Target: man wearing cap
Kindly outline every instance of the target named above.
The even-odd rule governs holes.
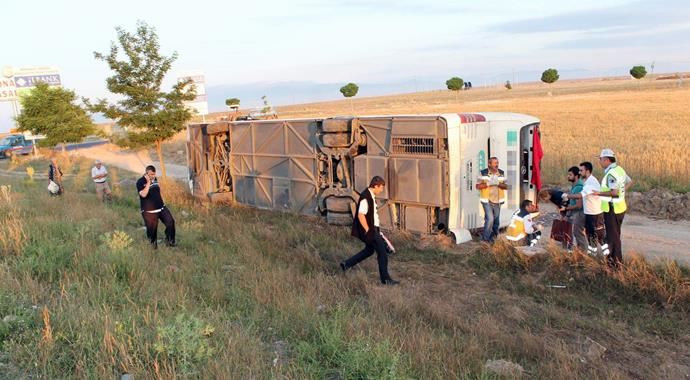
[[[622,167],[617,164],[615,154],[613,150],[607,148],[602,150],[599,156],[599,161],[601,166],[604,170],[604,175],[601,181],[601,191],[595,191],[594,194],[598,195],[602,202],[602,210],[604,214],[604,221],[606,229],[606,237],[610,252],[608,259],[609,267],[617,269],[622,261],[621,228],[627,207],[625,199],[626,184],[631,181]]]
[[[100,160],[95,160],[95,166],[91,170],[91,175],[93,180],[95,184],[97,196],[100,201],[104,201],[104,196],[109,202],[112,198],[112,194],[107,182],[107,178],[108,174],[107,170]]]

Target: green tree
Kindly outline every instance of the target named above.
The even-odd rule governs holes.
[[[63,144],[73,142],[81,142],[83,138],[95,132],[94,125],[86,110],[80,105],[76,103],[77,98],[74,92],[60,87],[51,87],[45,83],[41,82],[29,93],[20,98],[22,112],[16,119],[19,131],[29,131],[33,134],[41,134],[47,137],[41,141],[41,145],[53,146],[59,143]]]
[[[240,103],[240,99],[236,98],[227,98],[225,101],[226,106],[230,107],[231,108],[235,107],[239,107]]]
[[[350,99],[350,103],[352,112],[354,113],[354,108],[352,98],[353,97],[357,95],[359,88],[360,87],[356,84],[351,82],[340,88],[340,90],[339,90],[344,97]]]
[[[552,84],[559,80],[559,75],[557,70],[553,68],[549,68],[543,72],[541,77],[541,81],[549,85],[549,89],[548,94],[550,97],[552,94]]]
[[[629,70],[630,75],[636,79],[640,79],[645,77],[647,73],[645,66],[634,66]]]
[[[192,111],[185,106],[184,102],[195,99],[195,89],[191,80],[176,83],[169,92],[161,91],[161,84],[177,57],[177,52],[168,57],[161,54],[159,40],[155,30],[143,21],[139,21],[135,32],[131,33],[117,26],[117,43],[112,41],[109,54],[94,52],[95,58],[106,62],[114,74],[106,80],[108,91],[119,96],[120,100],[110,105],[104,98],[90,108],[95,112],[101,112],[107,117],[114,120],[120,125],[128,128],[128,136],[119,144],[130,147],[155,145],[161,168],[162,177],[166,175],[165,167],[160,144],[185,128],[186,124],[192,117]]]
[[[543,72],[541,77],[541,81],[548,84],[552,84],[559,80],[559,75],[557,70],[552,68],[549,68]]]
[[[459,91],[463,88],[464,82],[462,78],[456,77],[452,77],[446,81],[446,85],[449,90],[454,91]]]
[[[446,81],[446,85],[448,89],[454,92],[455,94],[456,101],[458,101],[458,92],[463,88],[464,82],[462,78],[456,77],[452,77]]]

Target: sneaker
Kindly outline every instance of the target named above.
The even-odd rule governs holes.
[[[388,279],[384,281],[383,282],[384,285],[394,286],[400,284],[400,281],[395,280],[391,278]]]
[[[169,247],[174,248],[172,247],[177,247],[177,246],[176,242],[166,242],[166,245]]]
[[[340,264],[339,265],[343,273],[344,272],[347,270],[347,266],[346,266],[345,262],[340,262]]]

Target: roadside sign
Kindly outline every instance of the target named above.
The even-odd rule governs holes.
[[[15,82],[13,78],[1,77],[0,75],[0,101],[12,101],[16,100],[17,96],[16,91],[16,86]]]
[[[205,77],[202,71],[191,71],[178,76],[178,82],[183,82],[191,79],[196,91],[196,97],[193,101],[185,102],[185,105],[189,108],[195,110],[198,114],[203,116],[208,114],[208,104],[205,86]]]
[[[59,74],[45,74],[43,75],[38,75],[16,76],[13,78],[17,88],[21,88],[34,87],[39,82],[44,82],[51,86],[61,86],[61,79]]]

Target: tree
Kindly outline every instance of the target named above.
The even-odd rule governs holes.
[[[446,81],[446,84],[447,88],[455,93],[456,101],[458,100],[458,92],[463,88],[464,82],[462,78],[456,77],[452,77]]]
[[[359,88],[357,84],[351,82],[340,88],[340,90],[339,90],[344,97],[350,99],[350,103],[352,112],[354,113],[354,108],[352,98],[353,97],[357,95]]]
[[[159,40],[154,28],[149,26],[144,22],[138,21],[136,32],[130,33],[119,27],[116,29],[118,37],[117,42],[111,42],[110,52],[106,54],[94,52],[95,58],[106,62],[114,74],[106,80],[108,90],[122,99],[110,105],[105,99],[99,99],[98,103],[90,107],[95,112],[101,112],[107,117],[114,120],[123,127],[129,127],[128,136],[119,144],[130,147],[144,146],[155,144],[160,163],[162,176],[167,176],[161,149],[162,142],[170,138],[183,129],[192,116],[192,111],[185,106],[184,102],[195,100],[195,89],[191,80],[176,83],[169,92],[161,91],[161,84],[177,57],[177,52],[168,57],[161,54]]]
[[[541,81],[549,85],[549,89],[548,94],[550,96],[552,95],[552,91],[551,87],[553,83],[554,83],[559,79],[559,75],[557,70],[553,68],[549,68],[542,73]]]
[[[555,83],[559,78],[559,75],[557,70],[552,68],[549,68],[542,73],[541,80],[543,82],[549,84]]]
[[[645,77],[647,73],[645,66],[634,66],[629,70],[630,75],[636,79],[640,79]]]
[[[85,109],[80,105],[75,103],[77,98],[74,92],[60,87],[52,87],[42,82],[37,84],[31,92],[21,97],[20,101],[22,108],[22,112],[16,119],[20,131],[29,131],[33,134],[41,134],[47,137],[41,141],[41,145],[53,146],[59,143],[63,144],[73,142],[81,142],[83,138],[95,132],[93,122]]]
[[[227,98],[225,101],[226,106],[230,107],[231,108],[238,108],[240,104],[240,99],[236,98]]]

